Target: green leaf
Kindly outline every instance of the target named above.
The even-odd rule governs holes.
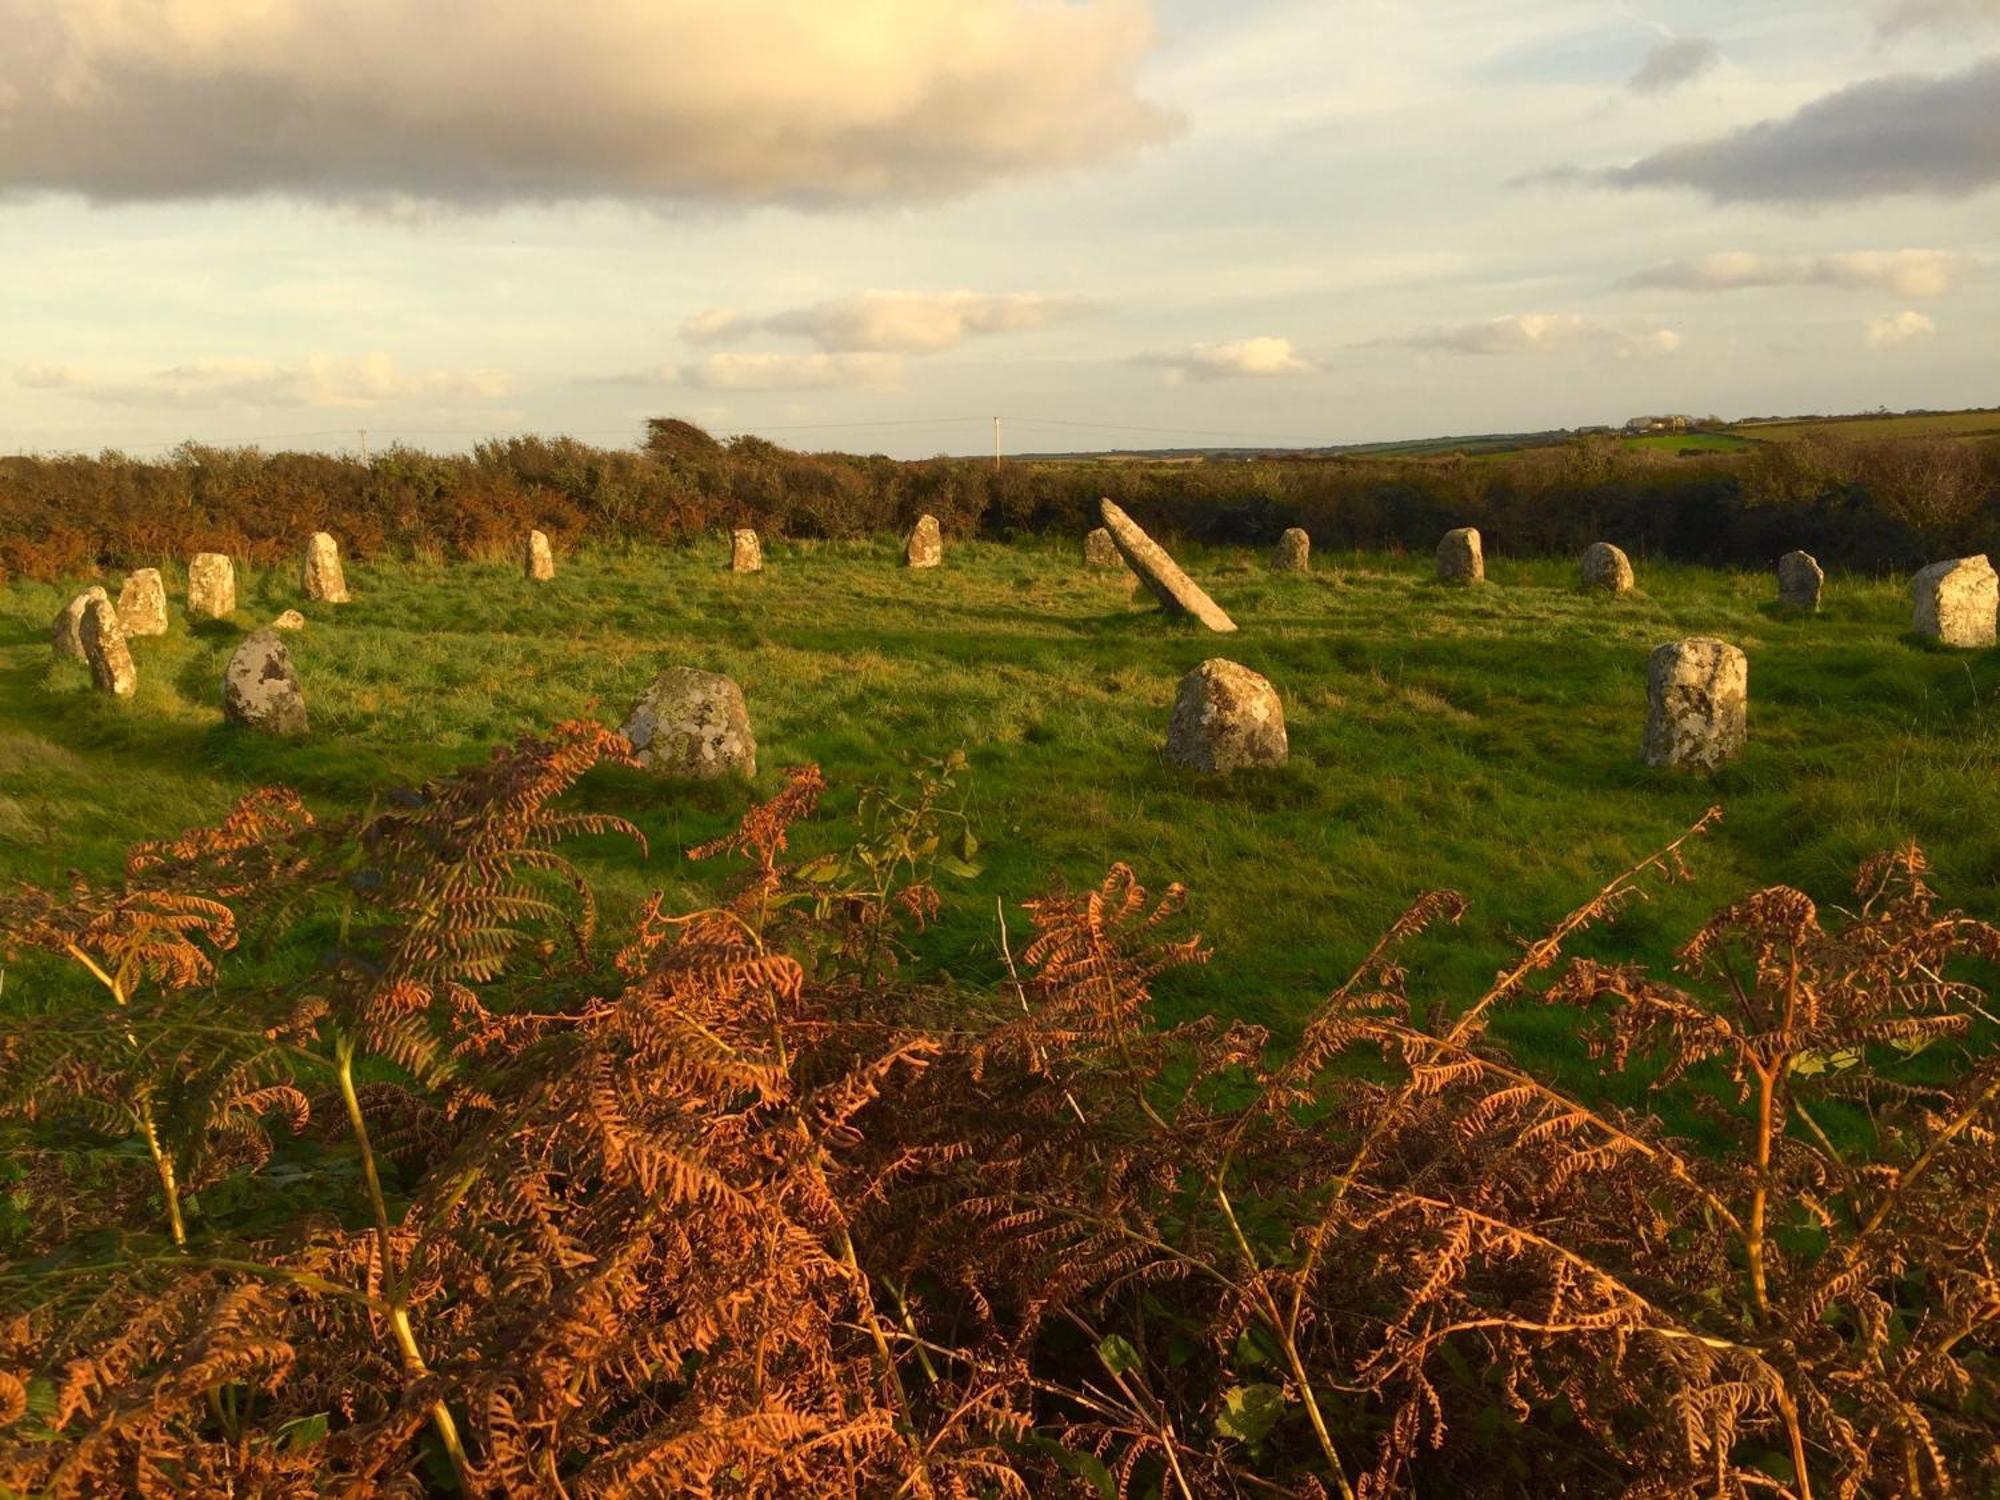
[[[1284,1396],[1280,1387],[1268,1383],[1232,1387],[1225,1393],[1223,1409],[1216,1422],[1217,1430],[1222,1436],[1243,1442],[1256,1442],[1267,1436],[1283,1414]]]
[[[1035,1448],[1051,1457],[1063,1470],[1088,1482],[1104,1500],[1114,1500],[1118,1492],[1115,1480],[1107,1466],[1094,1455],[1070,1449],[1053,1439],[1041,1434],[1033,1434],[1030,1441]]]
[[[1120,1376],[1140,1368],[1141,1360],[1137,1349],[1121,1335],[1111,1333],[1101,1340],[1096,1349],[1102,1362],[1113,1375]]]
[[[276,1435],[291,1452],[297,1453],[316,1444],[324,1439],[328,1430],[328,1414],[320,1413],[311,1416],[293,1419],[282,1424],[276,1430]]]
[[[958,878],[968,880],[978,878],[983,872],[983,867],[950,854],[939,854],[935,862],[938,868]]]
[[[968,826],[962,829],[959,842],[959,856],[965,860],[970,861],[975,857],[980,847],[980,843],[971,828]]]
[[[814,884],[827,884],[837,878],[840,868],[839,856],[828,854],[807,862],[799,867],[796,872],[798,878]]]
[[[1254,1326],[1245,1326],[1240,1333],[1236,1343],[1235,1360],[1238,1365],[1244,1367],[1253,1367],[1271,1362],[1271,1357],[1263,1346]]]

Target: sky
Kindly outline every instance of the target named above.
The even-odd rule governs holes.
[[[368,0],[0,0],[0,451],[160,452],[183,440],[305,448],[459,447],[523,431],[629,444],[654,414],[803,447],[929,456],[1006,450],[1341,443],[1614,423],[1655,411],[1735,416],[2000,404],[2000,0]]]

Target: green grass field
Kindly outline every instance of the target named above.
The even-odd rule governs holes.
[[[1732,430],[1744,437],[1759,441],[1788,442],[1809,435],[1828,436],[1860,441],[1943,436],[1972,437],[2000,435],[2000,409],[1913,415],[1860,416],[1789,422],[1743,424]]]
[[[1495,560],[1486,587],[1454,592],[1429,581],[1429,560],[1322,556],[1310,577],[1276,576],[1248,553],[1191,553],[1184,559],[1243,627],[1227,639],[1163,620],[1124,577],[1082,571],[1068,546],[954,545],[941,571],[911,574],[883,544],[774,547],[761,577],[726,574],[715,549],[565,557],[557,581],[537,587],[497,564],[351,566],[352,605],[305,607],[310,626],[291,640],[315,721],[310,739],[292,744],[231,730],[219,712],[220,670],[242,631],[297,603],[293,571],[239,574],[241,621],[186,629],[179,572],[170,575],[173,633],[133,643],[143,685],[131,704],[92,695],[79,668],[50,662],[48,620],[83,580],[0,590],[0,877],[111,876],[126,844],[215,817],[252,785],[288,782],[325,814],[364,806],[372,791],[442,772],[565,716],[597,714],[615,725],[656,669],[676,663],[723,670],[742,683],[761,741],[760,792],[790,763],[820,762],[837,793],[801,848],[829,847],[860,786],[901,778],[905,759],[966,750],[985,873],[948,886],[946,919],[923,940],[925,964],[979,981],[999,971],[994,904],[1035,895],[1053,871],[1082,882],[1123,858],[1153,885],[1183,879],[1218,960],[1165,982],[1165,1013],[1226,1012],[1287,1029],[1348,970],[1381,928],[1420,890],[1451,885],[1474,903],[1464,929],[1414,948],[1416,994],[1462,1000],[1541,928],[1719,801],[1727,820],[1693,855],[1700,884],[1668,891],[1583,947],[1660,965],[1703,914],[1758,884],[1796,882],[1826,903],[1843,901],[1860,857],[1913,835],[1932,853],[1947,898],[1990,918],[2000,906],[2000,653],[1939,653],[1912,640],[1903,584],[1833,577],[1819,618],[1779,615],[1770,578],[1640,563],[1640,592],[1622,601],[1579,595],[1566,562]],[[1726,636],[1750,654],[1752,746],[1714,780],[1644,770],[1637,761],[1650,648],[1694,632]],[[617,913],[654,887],[690,901],[725,873],[679,853],[732,823],[753,794],[736,785],[682,789],[616,767],[593,774],[581,798],[637,820],[654,843],[649,861],[610,841],[581,851]],[[1164,769],[1157,756],[1179,675],[1216,654],[1268,674],[1285,698],[1294,759],[1281,771],[1214,781]],[[1505,1027],[1522,1051],[1576,1076],[1587,1068],[1558,1013],[1524,1012]]]

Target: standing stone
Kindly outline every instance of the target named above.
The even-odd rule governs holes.
[[[754,530],[745,528],[732,531],[731,571],[739,573],[761,572],[763,566],[763,557],[759,538]]]
[[[1482,534],[1475,528],[1459,528],[1447,532],[1438,545],[1435,555],[1436,576],[1440,582],[1456,585],[1480,584],[1484,579]]]
[[[1213,632],[1224,633],[1236,631],[1235,623],[1174,562],[1123,510],[1108,499],[1100,499],[1100,510],[1105,526],[1126,563],[1156,597],[1169,614],[1189,614]]]
[[[271,628],[257,630],[245,639],[228,662],[222,681],[223,712],[227,721],[279,735],[294,736],[306,733],[308,724],[305,700],[286,645]]]
[[[1170,723],[1165,758],[1170,765],[1208,773],[1221,773],[1244,767],[1281,767],[1288,759],[1288,742],[1281,700],[1269,680],[1237,663],[1218,658],[1205,661],[1181,680]]]
[[[934,516],[927,514],[921,516],[906,540],[906,565],[911,568],[931,568],[939,566],[942,560],[942,540],[939,524]]]
[[[1609,543],[1593,543],[1583,554],[1580,564],[1580,582],[1582,587],[1618,594],[1629,592],[1634,587],[1634,574],[1629,559],[1621,549]]]
[[[58,659],[86,660],[81,637],[81,622],[85,611],[92,602],[100,600],[108,601],[108,594],[102,586],[94,585],[72,599],[55,618],[52,631],[52,643],[54,654]]]
[[[550,543],[545,533],[538,529],[529,532],[525,548],[524,569],[526,578],[531,581],[551,581],[555,575],[555,563]]]
[[[303,570],[303,591],[307,599],[336,604],[349,602],[350,597],[346,586],[337,542],[329,533],[317,532],[310,538]]]
[[[1108,530],[1100,526],[1091,530],[1084,539],[1083,561],[1086,568],[1099,569],[1126,568],[1125,562]]]
[[[117,614],[125,637],[165,635],[168,629],[166,590],[160,573],[156,568],[137,569],[125,579],[118,601]]]
[[[287,609],[274,619],[270,628],[283,631],[302,630],[306,623],[304,616],[295,609]]]
[[[137,691],[137,675],[116,610],[107,597],[89,599],[81,617],[79,633],[83,654],[91,673],[94,686],[98,691],[129,698]]]
[[[2000,614],[2000,579],[1984,554],[1940,563],[1920,571],[1913,580],[1914,626],[1917,635],[1946,646],[1978,648],[1996,645],[1996,616]]]
[[[187,612],[190,617],[216,619],[224,618],[233,613],[236,605],[235,581],[232,560],[225,554],[205,552],[198,554],[190,561],[188,575]]]
[[[1301,573],[1309,571],[1311,542],[1308,533],[1300,528],[1292,527],[1283,532],[1272,554],[1271,565],[1275,571]]]
[[[1652,767],[1691,767],[1710,771],[1738,756],[1747,739],[1747,659],[1741,650],[1719,639],[1696,637],[1661,645],[1652,654],[1649,665],[1649,712],[1643,748],[1644,763]]]
[[[1807,612],[1816,612],[1820,605],[1824,579],[1823,569],[1811,555],[1803,551],[1793,551],[1781,557],[1777,565],[1777,576],[1780,602],[1785,608]]]
[[[753,779],[756,772],[756,746],[742,691],[729,677],[689,668],[672,668],[662,672],[637,701],[622,731],[632,744],[638,761],[663,774],[685,779],[710,780],[735,775]]]

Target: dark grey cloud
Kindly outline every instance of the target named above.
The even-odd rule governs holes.
[[[1671,147],[1625,167],[1601,171],[1561,168],[1533,180],[1625,188],[1694,188],[1718,202],[1755,202],[1804,206],[1915,194],[1959,199],[2000,183],[2000,56],[1948,76],[1891,76],[1848,87],[1809,104],[1788,117],[1764,122],[1712,139]]]
[[[1694,79],[1718,63],[1721,56],[1720,47],[1710,39],[1694,37],[1678,38],[1669,37],[1656,43],[1639,69],[1628,82],[1630,91],[1642,95],[1655,95],[1668,92]]]

